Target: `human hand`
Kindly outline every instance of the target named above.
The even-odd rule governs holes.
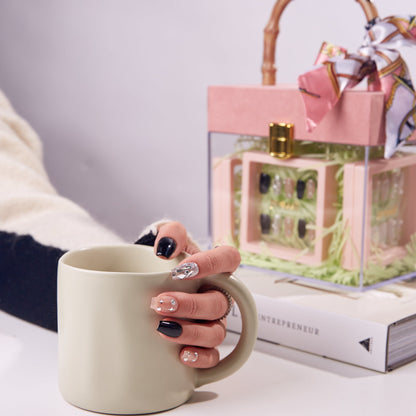
[[[152,299],[151,307],[162,317],[157,330],[163,338],[179,344],[185,344],[180,353],[180,359],[187,366],[198,368],[207,368],[215,366],[219,361],[219,353],[216,347],[224,340],[226,332],[226,323],[224,317],[229,310],[231,300],[218,289],[208,289],[202,293],[191,294],[182,292],[165,292]],[[184,251],[190,255],[173,270],[172,275],[173,279],[197,279],[214,274],[235,271],[241,260],[238,250],[230,246],[222,246],[202,252],[188,237],[185,227],[180,222],[170,222],[160,225],[155,243],[155,252],[159,257],[172,259]],[[194,319],[198,322],[190,322]]]

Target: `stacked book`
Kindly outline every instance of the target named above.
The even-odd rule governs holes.
[[[386,372],[416,359],[416,282],[390,284],[379,289],[362,292],[353,292],[329,290],[318,286],[310,286],[298,281],[288,281],[266,271],[241,268],[235,274],[252,292],[258,309],[259,327],[258,338],[267,341],[382,372]],[[227,319],[227,329],[238,334],[241,330],[240,314],[236,304]]]

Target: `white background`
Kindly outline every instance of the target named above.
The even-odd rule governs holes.
[[[133,240],[145,225],[162,217],[179,219],[201,243],[207,239],[207,162],[206,99],[208,85],[259,84],[264,29],[274,4],[273,0],[0,0],[0,87],[8,95],[16,109],[32,124],[44,142],[45,162],[53,183],[59,191],[87,208],[94,216],[129,240]],[[295,83],[297,75],[311,67],[321,43],[325,40],[345,46],[352,51],[358,47],[364,33],[365,18],[358,4],[352,0],[298,0],[289,5],[283,15],[277,46],[278,83]],[[414,0],[378,0],[376,4],[381,18],[393,14],[412,14],[416,13]],[[416,84],[416,47],[404,53]]]

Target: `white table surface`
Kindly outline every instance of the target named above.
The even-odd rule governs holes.
[[[259,342],[249,360],[238,372],[224,380],[199,388],[189,402],[166,413],[170,415],[237,415],[326,416],[361,416],[379,416],[397,414],[409,415],[416,414],[414,399],[416,392],[416,361],[387,374],[379,373],[275,345]],[[27,323],[0,311],[0,415],[9,416],[86,416],[95,414],[71,406],[62,399],[57,386],[57,334]],[[220,351],[223,355],[230,352],[237,336],[230,333]]]

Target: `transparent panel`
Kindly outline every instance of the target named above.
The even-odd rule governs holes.
[[[221,242],[235,245],[241,252],[243,264],[272,270],[287,277],[356,290],[362,290],[399,280],[416,277],[416,217],[414,213],[416,194],[411,187],[416,181],[416,155],[401,153],[388,160],[383,159],[383,148],[295,141],[294,157],[281,160],[267,153],[267,138],[210,133],[210,223],[213,245]]]

